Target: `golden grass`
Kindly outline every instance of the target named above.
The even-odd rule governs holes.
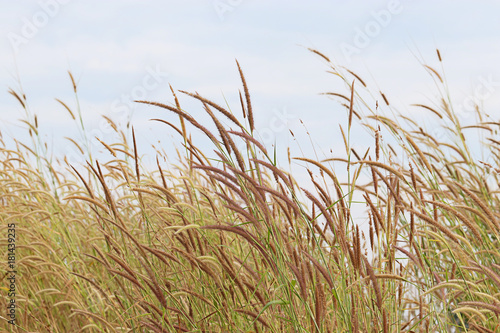
[[[180,118],[180,127],[165,119],[156,119],[177,131],[186,150],[175,166],[162,166],[163,155],[158,151],[157,170],[146,170],[141,164],[134,131],[131,145],[125,140],[126,135],[107,118],[124,142],[100,142],[110,155],[108,162],[90,159],[85,166],[49,160],[39,139],[37,118],[30,114],[24,94],[9,90],[24,110],[32,144],[18,142],[13,150],[0,145],[0,217],[3,235],[7,235],[7,224],[16,224],[17,313],[16,326],[8,324],[4,309],[0,326],[6,332],[442,332],[446,331],[495,332],[500,324],[499,213],[498,143],[493,137],[483,143],[485,162],[474,160],[458,122],[447,102],[438,109],[415,103],[439,116],[447,114],[454,124],[445,128],[452,141],[441,144],[406,117],[391,119],[379,115],[380,109],[393,110],[385,94],[380,92],[386,106],[362,99],[353,84],[357,79],[368,90],[367,83],[351,71],[342,72],[322,52],[311,50],[329,64],[330,72],[345,82],[350,98],[343,93],[326,93],[348,103],[348,131],[343,133],[346,157],[319,161],[304,156],[293,159],[318,167],[322,185],[308,168],[315,191],[307,190],[279,166],[263,145],[254,136],[254,116],[248,86],[238,62],[237,66],[244,89],[240,97],[243,120],[218,104],[195,93],[181,92],[200,101],[213,121],[214,133],[183,109],[173,89],[174,106],[148,101],[136,102],[166,109]],[[354,113],[375,140],[374,154],[359,155],[350,147]],[[186,123],[203,132],[215,146],[217,163],[193,144]],[[367,207],[364,217],[369,224],[369,241],[354,220],[351,206],[355,193],[363,196]],[[330,163],[346,163],[356,169],[340,182]],[[481,122],[475,129],[492,136],[495,123]],[[394,145],[398,143],[401,163],[394,160],[396,150],[381,140],[383,135]],[[218,119],[218,113],[239,127],[231,131]],[[74,120],[81,112],[58,100]],[[426,64],[431,75],[444,83],[444,76]],[[1,308],[5,309],[10,298],[2,287]],[[237,151],[236,140],[244,140],[247,151]],[[361,172],[369,176],[366,184],[357,183]],[[1,247],[7,249],[7,239],[2,237]],[[75,95],[78,88],[70,73]],[[69,138],[80,150],[84,150],[74,139]],[[9,270],[4,262],[3,275]]]

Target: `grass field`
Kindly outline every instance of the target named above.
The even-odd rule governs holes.
[[[348,121],[342,127],[344,158],[325,160],[289,156],[290,162],[307,166],[314,192],[277,164],[274,151],[269,151],[256,139],[252,105],[244,76],[238,64],[242,82],[241,105],[230,106],[236,113],[195,93],[172,90],[171,104],[137,100],[146,108],[162,108],[171,113],[156,121],[179,137],[178,165],[166,165],[163,153],[158,151],[156,171],[142,166],[136,142],[108,119],[115,131],[124,139],[120,142],[101,142],[110,158],[101,162],[89,155],[86,165],[71,165],[65,160],[50,159],[38,132],[37,118],[31,113],[22,91],[10,91],[24,109],[31,142],[17,142],[14,148],[0,144],[0,211],[2,252],[15,257],[15,297],[10,297],[12,269],[6,260],[2,260],[1,326],[5,332],[438,332],[496,332],[500,330],[500,286],[499,243],[500,223],[499,168],[500,155],[499,122],[485,121],[478,107],[475,126],[462,126],[448,95],[446,79],[440,70],[425,66],[441,95],[432,105],[416,105],[438,123],[446,140],[434,138],[410,118],[401,115],[388,118],[380,115],[379,110],[392,110],[386,96],[365,86],[362,79],[347,69],[332,64],[328,58],[316,50],[312,51],[326,62],[330,73],[345,84],[346,90],[327,94],[345,106]],[[198,123],[179,103],[180,94],[196,99],[214,121],[210,126]],[[351,128],[356,122],[373,136],[373,144],[368,151],[354,151]],[[352,216],[352,204],[357,196],[365,199],[363,215],[370,225],[363,232]],[[189,133],[201,130],[216,152],[198,150]],[[467,139],[466,131],[477,131],[481,139],[481,160]],[[8,323],[10,299],[15,299],[15,325]],[[64,105],[76,121],[81,117],[80,109]],[[347,169],[347,179],[338,178],[332,167]],[[370,182],[361,183],[361,175],[369,175]],[[242,141],[246,144],[246,151],[237,151]],[[7,246],[15,238],[15,250]],[[76,140],[70,143],[85,151]]]

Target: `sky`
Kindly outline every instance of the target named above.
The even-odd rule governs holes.
[[[174,122],[178,118],[162,109],[132,103],[133,98],[172,104],[171,88],[198,93],[223,105],[228,104],[241,119],[238,90],[242,88],[235,60],[240,63],[252,96],[257,134],[267,147],[276,147],[279,158],[283,160],[289,145],[294,154],[320,159],[343,153],[339,124],[346,124],[346,111],[336,100],[320,94],[326,92],[347,93],[346,86],[329,71],[328,63],[307,49],[317,49],[339,66],[345,66],[363,78],[375,93],[383,91],[395,109],[432,127],[433,119],[411,104],[430,103],[437,97],[435,82],[421,64],[426,64],[445,73],[453,101],[464,109],[463,118],[470,120],[470,100],[479,103],[496,122],[500,117],[500,19],[500,1],[418,1],[412,0],[366,1],[269,1],[247,0],[122,1],[64,0],[14,1],[0,0],[0,131],[5,140],[28,139],[23,109],[8,92],[9,88],[26,93],[31,114],[36,114],[41,139],[49,144],[50,155],[70,155],[72,163],[84,163],[84,158],[65,137],[72,137],[78,142],[87,142],[94,154],[106,154],[94,137],[110,142],[115,139],[101,116],[107,116],[124,126],[129,122],[135,129],[139,148],[147,165],[153,160],[152,145],[165,149],[175,162],[173,147],[181,140],[170,128],[148,119],[159,118]],[[179,96],[184,109],[204,123],[209,121],[200,104],[186,96]],[[75,111],[79,103],[85,129],[82,133],[56,97]],[[354,144],[369,139],[358,129],[353,135]],[[72,72],[78,87],[77,101],[67,71]],[[194,136],[201,146],[206,145],[201,136]],[[437,47],[443,59],[442,67],[437,58]],[[295,141],[288,130],[295,132]]]

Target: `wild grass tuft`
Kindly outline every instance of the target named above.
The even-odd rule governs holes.
[[[447,140],[430,136],[416,122],[403,115],[388,118],[382,111],[397,113],[384,92],[373,90],[354,72],[333,64],[329,58],[315,50],[310,50],[328,63],[329,71],[345,83],[346,91],[325,93],[346,106],[348,123],[344,135],[345,157],[322,160],[301,156],[294,159],[308,168],[312,182],[308,188],[282,169],[254,135],[254,117],[249,90],[239,62],[237,66],[242,82],[241,116],[198,94],[181,91],[187,98],[197,99],[215,124],[201,124],[182,107],[173,88],[173,104],[139,100],[145,107],[159,107],[173,113],[157,120],[175,130],[184,148],[176,166],[160,163],[167,157],[158,150],[157,171],[142,167],[134,130],[131,140],[108,118],[123,142],[100,142],[110,154],[109,160],[99,161],[89,154],[86,165],[70,165],[67,160],[55,161],[48,158],[38,132],[37,118],[30,113],[24,93],[9,91],[26,112],[25,122],[33,142],[16,144],[12,150],[0,140],[0,218],[4,236],[9,222],[17,225],[17,326],[8,325],[5,310],[0,316],[5,332],[424,332],[495,332],[499,330],[500,294],[499,235],[500,231],[499,162],[498,122],[480,121],[473,127],[487,137],[481,144],[483,160],[478,160],[468,144],[461,125],[446,92],[446,76],[426,64],[425,68],[445,92],[437,105],[414,104],[438,119]],[[360,155],[353,148],[352,128],[357,120],[374,137],[373,147]],[[204,133],[215,149],[215,156],[194,146],[187,124]],[[74,119],[81,118],[78,103],[75,112],[69,103],[57,100]],[[357,197],[364,198],[366,209],[358,213],[352,206]],[[347,165],[347,180],[337,175],[333,167]],[[353,218],[360,213],[370,227],[364,229]],[[1,308],[7,308],[7,292],[2,289]],[[77,138],[69,140],[84,152]],[[70,74],[75,95],[78,87]],[[246,150],[236,149],[242,141]],[[362,173],[369,180],[362,185]],[[378,106],[380,95],[385,106]],[[224,125],[227,120],[237,129]],[[7,248],[5,237],[0,246]]]

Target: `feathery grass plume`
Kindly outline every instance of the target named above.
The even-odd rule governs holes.
[[[241,236],[249,242],[249,244],[256,248],[264,257],[271,267],[275,269],[277,268],[275,262],[271,261],[269,256],[266,252],[265,247],[255,236],[246,231],[240,227],[233,226],[215,225],[208,225],[200,227],[203,229],[213,229],[226,231],[234,233]]]
[[[235,142],[231,143],[230,142],[231,139],[222,125],[214,115],[206,104],[204,102],[204,108],[205,110],[210,116],[214,122],[218,130],[224,145],[227,150],[228,154],[231,154],[232,150],[232,147],[235,146],[234,143]]]
[[[354,98],[354,83],[355,81],[353,79],[351,86],[351,94],[349,106],[349,112],[348,123],[348,127],[349,131],[351,129],[352,121],[353,110]]]
[[[319,280],[318,276],[316,273],[315,294],[315,318],[317,329],[317,331],[321,331],[321,327],[326,313],[326,300],[325,293],[323,289],[323,285]]]
[[[460,306],[467,306],[476,307],[484,309],[486,309],[493,312],[497,315],[500,314],[500,306],[497,304],[490,304],[482,302],[470,301],[464,301],[457,304]]]
[[[325,207],[321,204],[317,198],[313,196],[310,192],[302,188],[302,190],[307,197],[315,204],[322,213],[322,214],[325,218],[330,229],[332,233],[339,237],[341,242],[340,242],[342,246],[347,246],[347,243],[344,236],[344,231],[342,230],[336,230],[335,224],[330,214],[326,211]]]
[[[415,106],[427,109],[428,110],[429,110],[435,114],[441,119],[444,117],[439,113],[439,112],[432,108],[426,105],[420,104],[412,104],[412,106]]]
[[[241,80],[243,85],[246,103],[246,111],[248,115],[248,119],[250,128],[250,133],[253,133],[254,129],[254,119],[250,96],[246,80],[240,66],[238,61],[236,60],[237,65]],[[245,114],[245,109],[244,112]]]
[[[313,164],[319,168],[320,170],[324,172],[333,180],[334,184],[339,184],[337,177],[334,174],[334,173],[325,166],[322,164],[318,162],[308,158],[299,157],[295,157],[291,159],[298,160],[299,160],[307,162]],[[331,159],[326,159],[321,162],[326,162],[330,160]]]
[[[432,172],[434,170],[433,169],[430,165],[428,160],[425,156],[425,155],[420,149],[413,139],[407,134],[405,134],[405,137],[406,139],[410,144],[414,150],[415,150],[423,164],[425,165],[428,171]]]
[[[77,91],[77,85],[71,72],[69,70],[68,72],[68,76],[69,74],[72,84],[74,93],[78,92]]]
[[[379,92],[383,99],[386,105],[389,106],[390,104],[384,93],[380,92]]]
[[[331,288],[333,289],[334,287],[333,281],[330,275],[330,274],[325,267],[322,266],[313,256],[308,253],[304,251],[303,250],[303,254],[309,259],[310,259],[314,266],[323,276]]]
[[[468,323],[470,327],[474,328],[475,329],[481,333],[495,333],[494,331],[487,328],[474,323]]]
[[[454,184],[458,187],[470,197],[487,215],[492,224],[497,228],[493,231],[497,232],[500,231],[500,223],[491,210],[479,197],[470,190],[468,189],[463,185],[458,182],[455,181]]]
[[[69,109],[68,105],[59,99],[56,98],[55,100],[61,104],[68,112],[74,121],[75,119],[76,121],[76,118],[74,114],[70,108]],[[16,96],[15,94],[14,96]]]
[[[432,203],[434,205],[453,214],[470,229],[478,241],[482,238],[482,237],[480,232],[476,225],[468,218],[463,214],[449,205],[439,202],[435,201],[431,201],[425,200],[424,202]]]
[[[351,312],[352,322],[353,332],[359,332],[359,326],[357,312],[356,310],[357,304],[356,305],[354,294],[351,298]]]
[[[180,103],[176,94],[172,86],[169,84],[170,91],[171,91],[174,98],[175,104],[177,109],[181,109]],[[184,118],[180,116],[179,119],[181,123],[181,125],[183,137],[184,138],[186,137],[186,133],[184,121]]]
[[[379,235],[378,226],[380,226],[385,232],[385,227],[383,221],[383,219],[379,211],[372,202],[368,193],[365,193],[363,196],[371,210],[372,215],[374,219],[375,229],[378,237]]]
[[[222,107],[219,105],[201,96],[197,93],[193,94],[186,91],[180,90],[180,92],[199,100],[203,103],[207,104],[220,112],[240,128],[244,128],[242,126],[235,116],[227,110]]]
[[[356,74],[347,68],[343,68],[352,75],[366,88],[367,86],[365,82]]]
[[[242,110],[243,116],[246,120],[247,117],[247,114],[245,104],[244,106],[243,98],[240,90],[239,93],[239,97],[240,103]]]
[[[373,222],[372,215],[373,214],[369,213],[369,232],[370,248],[372,252],[374,249],[374,239]]]
[[[217,141],[211,132],[208,131],[205,127],[201,125],[192,117],[183,111],[179,109],[171,107],[167,105],[161,103],[138,100],[135,100],[134,102],[156,106],[169,110],[177,114],[187,120],[193,125],[201,130],[214,142],[218,142]]]
[[[268,154],[267,149],[258,141],[253,137],[244,132],[228,131],[227,132],[240,137],[247,141],[247,143],[250,142],[256,146],[267,156]]]
[[[436,49],[437,55],[440,62],[442,62],[441,54],[440,53],[439,49]]]
[[[347,101],[348,102],[351,100],[346,96],[339,93],[331,92],[327,92],[325,93],[321,93],[321,95],[323,95],[336,96],[341,98]]]
[[[409,208],[399,207],[402,209],[408,210],[409,212],[414,214],[414,215],[427,222],[438,229],[456,243],[459,244],[459,241],[455,234],[448,228],[447,227],[440,224],[436,221],[425,214],[423,214],[413,209]]]
[[[270,326],[260,315],[254,312],[248,310],[240,309],[235,309],[236,312],[244,314],[253,318],[258,321],[266,327],[269,328]]]
[[[372,283],[375,293],[376,299],[376,303],[379,310],[382,311],[383,304],[382,303],[382,296],[380,291],[380,287],[373,269],[368,260],[364,255],[363,258],[365,265],[366,270],[369,277]]]
[[[25,100],[24,100],[20,97],[18,93],[17,93],[11,88],[9,88],[8,93],[13,96],[19,102],[23,108],[23,109],[27,109],[26,108]]]
[[[441,76],[436,70],[431,67],[427,65],[422,65],[437,77],[442,84],[444,82]]]
[[[315,49],[309,48],[308,49],[309,51],[317,55],[318,55],[329,63],[331,63],[330,59],[325,55],[319,51]]]

